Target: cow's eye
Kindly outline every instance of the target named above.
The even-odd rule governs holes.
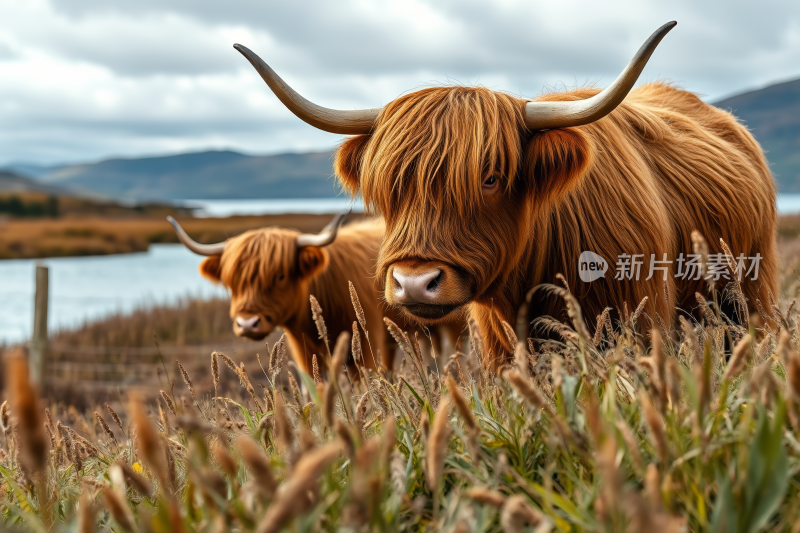
[[[495,192],[499,188],[500,178],[495,174],[490,174],[484,181],[482,185],[483,190],[485,194],[490,194]]]
[[[279,282],[281,282],[285,279],[285,275],[284,274],[280,274],[277,278],[278,283]]]

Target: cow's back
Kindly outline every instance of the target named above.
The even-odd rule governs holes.
[[[706,239],[712,254],[721,252],[720,237],[730,246],[734,255],[762,256],[758,281],[742,283],[751,306],[755,297],[765,301],[770,291],[774,296],[777,283],[775,242],[775,187],[762,151],[750,134],[732,115],[702,102],[695,94],[662,84],[649,84],[636,89],[610,116],[580,129],[592,143],[594,157],[591,169],[553,211],[535,219],[533,232],[536,236],[529,259],[534,281],[553,282],[557,273],[564,274],[590,318],[608,306],[632,309],[647,295],[649,313],[656,312],[665,320],[674,316],[674,307],[695,308],[694,292],[705,292],[704,281],[688,282],[675,277],[676,259],[692,252],[690,236],[696,228]],[[585,250],[596,252],[609,262],[608,277],[589,282],[579,280],[578,257]],[[612,278],[620,255],[644,254],[639,280],[617,281]],[[665,252],[672,265],[666,283],[658,271],[647,281],[651,254],[660,260]],[[563,311],[555,300],[548,300],[534,313],[562,315]]]

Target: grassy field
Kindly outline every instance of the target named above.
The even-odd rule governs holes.
[[[6,355],[6,403],[0,410],[4,438],[0,461],[0,510],[5,526],[34,531],[294,531],[538,531],[796,531],[800,518],[800,316],[792,303],[751,318],[750,327],[732,325],[711,306],[700,323],[681,322],[676,331],[655,327],[645,314],[634,312],[615,325],[598,316],[601,334],[590,337],[577,300],[563,287],[551,287],[571,308],[572,322],[559,329],[561,339],[531,343],[517,338],[510,324],[506,333],[517,348],[515,360],[497,376],[478,363],[485,356],[479,334],[471,327],[471,350],[426,368],[416,339],[386,323],[405,355],[397,369],[371,372],[360,364],[360,380],[349,380],[341,369],[350,348],[359,363],[369,356],[368,332],[356,323],[352,334],[329,340],[330,353],[321,355],[319,366],[335,370],[307,375],[288,368],[285,346],[278,341],[261,360],[269,387],[259,391],[251,384],[262,370],[214,352],[206,360],[212,379],[201,386],[187,370],[174,376],[185,383],[183,396],[166,389],[158,401],[146,401],[131,390],[125,409],[99,405],[84,412],[55,403],[46,411],[27,379],[27,366],[19,349]],[[233,378],[241,384],[238,391],[219,394],[219,383]],[[324,336],[324,316],[317,323]]]
[[[0,259],[100,255],[126,253],[146,251],[149,245],[155,243],[178,243],[177,237],[165,218],[169,211],[161,208],[157,214],[118,216],[83,215],[74,217],[24,219],[26,218],[0,219]],[[218,242],[247,230],[272,225],[295,228],[305,232],[317,232],[331,220],[331,215],[303,215],[299,214],[250,216],[236,216],[224,218],[191,218],[175,213],[176,217],[193,238],[202,242]]]
[[[257,361],[237,349],[206,353],[201,369],[186,361],[168,363],[170,380],[156,399],[130,389],[114,401],[43,402],[29,382],[22,349],[5,354],[5,403],[0,410],[0,513],[4,527],[24,531],[211,532],[420,531],[470,532],[575,531],[799,531],[800,517],[800,317],[794,301],[799,289],[800,217],[781,220],[782,294],[776,308],[756,311],[745,326],[734,325],[707,303],[700,323],[680,322],[674,330],[659,326],[637,310],[616,324],[603,317],[582,317],[579,304],[564,286],[551,287],[570,307],[572,321],[560,327],[558,340],[517,339],[514,325],[507,325],[508,340],[517,346],[514,362],[495,375],[484,368],[481,337],[472,325],[468,352],[425,365],[417,339],[386,323],[404,355],[398,367],[371,372],[362,363],[370,355],[369,333],[356,323],[352,334],[329,340],[330,353],[320,354],[319,371],[307,376],[290,363],[284,344],[273,336]],[[53,343],[80,346],[143,346],[156,336],[165,349],[187,345],[233,346],[226,301],[186,302],[115,316],[52,336]],[[341,369],[349,350],[360,364],[359,379],[351,380]],[[589,321],[602,333],[589,336]],[[325,316],[317,321],[322,336]]]

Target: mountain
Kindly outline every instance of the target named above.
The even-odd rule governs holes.
[[[25,164],[8,165],[16,174],[16,187],[55,187],[83,194],[95,193],[107,197],[132,200],[316,198],[334,197],[340,192],[333,176],[331,152],[282,154],[267,156],[251,156],[232,151],[206,151],[168,156],[131,159],[111,159],[95,163],[53,167]],[[748,126],[764,148],[781,193],[800,193],[800,79],[770,86],[731,97],[715,103],[719,107],[731,111]],[[0,178],[0,189],[11,186],[11,178]],[[39,184],[23,177],[19,173],[35,177]]]
[[[765,151],[778,184],[778,190],[782,193],[800,193],[800,79],[773,85],[728,98],[713,105],[731,111],[748,126]]]
[[[232,151],[207,151],[168,156],[128,159],[112,159],[90,164],[71,165],[46,169],[27,169],[38,174],[37,178],[43,183],[82,192],[90,191],[111,197],[134,200],[316,198],[335,197],[337,193],[332,167],[332,154],[328,152],[251,156]]]
[[[61,196],[69,194],[69,191],[57,186],[46,184],[12,171],[0,170],[0,193],[12,193],[16,194],[34,192],[50,194]]]

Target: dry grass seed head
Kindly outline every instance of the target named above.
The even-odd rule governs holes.
[[[343,331],[338,337],[334,349],[332,367],[334,376],[338,375],[339,372],[344,369],[348,353],[348,347],[350,339],[350,335],[347,331]]]
[[[213,452],[216,459],[222,469],[231,479],[235,479],[237,475],[238,466],[236,462],[230,454],[224,445],[218,443],[217,445],[213,447]]]
[[[366,332],[367,330],[365,315],[358,296],[354,286],[352,282],[348,281],[351,300],[353,306],[356,314],[357,319],[363,330]]]
[[[336,387],[332,377],[325,385],[323,401],[323,418],[327,427],[333,428],[334,420],[336,397]]]
[[[516,333],[513,327],[507,322],[501,319],[501,326],[506,339],[511,347],[515,347],[518,341]]]
[[[639,318],[642,314],[644,312],[645,306],[649,298],[649,297],[645,296],[638,305],[630,319],[631,325],[636,325]]]
[[[699,361],[702,362],[703,356],[698,338],[694,328],[683,316],[678,316],[679,320],[687,348],[691,359],[686,363],[691,363],[695,361]]]
[[[109,404],[106,404],[106,408],[115,424],[119,427],[121,431],[125,434],[125,431],[121,420],[119,416],[113,409]]]
[[[522,532],[526,524],[532,527],[537,527],[547,520],[541,513],[531,506],[523,496],[519,495],[513,495],[506,500],[501,511],[500,522],[503,529],[506,533],[513,533]]]
[[[777,348],[777,356],[780,362],[785,365],[788,365],[790,355],[794,350],[792,340],[792,335],[785,329],[780,332]],[[759,363],[761,360],[760,353],[759,355]]]
[[[355,414],[356,422],[359,430],[363,430],[363,426],[365,425],[367,421],[366,419],[368,414],[369,408],[369,393],[364,393],[361,397],[358,402],[356,407]]]
[[[315,487],[317,480],[324,470],[341,452],[342,446],[341,442],[332,442],[321,448],[303,455],[296,464],[291,476],[281,487],[272,503],[256,528],[256,533],[276,533],[288,524],[298,513],[303,512],[308,504],[307,493]]]
[[[268,461],[258,444],[246,435],[242,434],[237,439],[237,446],[242,456],[242,458],[247,465],[255,482],[257,487],[270,497],[274,494],[278,485]]]
[[[638,471],[641,471],[644,467],[644,463],[640,448],[639,447],[639,443],[629,426],[624,421],[618,420],[615,424],[617,428],[621,433],[626,446],[630,454],[632,462]]]
[[[110,440],[117,444],[116,439],[111,429],[106,422],[102,416],[99,412],[95,411],[94,414],[103,431]]]
[[[504,377],[525,400],[537,409],[545,409],[550,411],[550,407],[542,395],[531,382],[525,379],[517,372],[512,370],[504,373]]]
[[[322,309],[319,303],[314,295],[310,295],[310,301],[313,321],[315,322],[319,335],[319,339],[324,341],[327,347],[328,341],[328,332],[324,321]]]
[[[320,374],[317,356],[316,354],[312,354],[312,374],[314,382],[317,386],[323,382]]]
[[[723,380],[731,380],[737,377],[745,367],[752,351],[751,348],[752,338],[748,333],[735,346],[732,355],[723,376]]]
[[[341,418],[337,418],[335,422],[335,429],[343,444],[347,455],[352,458],[355,456],[355,443],[349,425],[345,423]]]
[[[11,428],[10,419],[10,408],[6,399],[0,407],[0,423],[2,427],[3,432],[7,434]]]
[[[774,397],[778,389],[778,385],[773,375],[773,360],[766,360],[757,366],[754,370],[749,386],[750,392],[753,397],[760,398],[761,403],[765,405],[769,405]]]
[[[469,432],[474,432],[479,431],[479,427],[478,422],[470,408],[468,400],[464,397],[452,376],[448,375],[446,382],[446,386],[449,394],[457,411],[464,422]]]
[[[285,450],[290,450],[294,441],[294,432],[287,414],[283,397],[281,394],[276,394],[274,416],[275,414],[275,423],[276,435],[279,441]]]
[[[123,472],[126,483],[144,497],[151,498],[154,494],[154,487],[145,477],[135,471],[131,466],[124,462],[120,461],[117,463]]]
[[[439,487],[443,467],[447,452],[451,431],[448,421],[449,416],[450,400],[446,396],[440,403],[439,407],[436,412],[434,420],[427,443],[426,455],[425,459],[426,463],[426,467],[425,472],[428,485],[431,491],[436,493]]]
[[[514,365],[519,373],[526,379],[530,379],[529,364],[529,355],[524,342],[517,342],[514,354]]]
[[[215,390],[219,387],[220,381],[220,377],[219,364],[217,352],[212,352],[211,357],[211,369],[213,385]]]
[[[166,456],[161,441],[155,428],[145,412],[141,399],[133,397],[130,404],[129,411],[131,413],[133,425],[136,431],[139,447],[139,451],[143,459],[150,469],[153,474],[157,476],[163,487],[168,487]]]
[[[302,397],[299,386],[292,373],[290,371],[288,374],[288,378],[292,395],[292,398],[297,407],[301,409],[303,406],[302,401]]]
[[[111,515],[121,528],[128,533],[138,533],[139,529],[137,527],[132,513],[125,499],[120,496],[118,492],[108,487],[101,495],[102,502]]]
[[[786,376],[790,398],[796,405],[800,405],[800,356],[796,351],[792,350],[789,355],[788,365],[786,367]]]
[[[78,507],[77,526],[77,531],[80,533],[96,533],[96,514],[92,504],[94,503],[90,491],[87,487],[83,487],[80,498]]]
[[[29,380],[27,358],[23,349],[19,348],[11,351],[6,357],[6,390],[10,393],[12,408],[16,418],[16,429],[20,437],[20,445],[24,461],[28,468],[36,475],[43,471],[47,463],[49,439],[45,433],[44,422],[40,409],[38,397]]]
[[[503,494],[485,487],[472,487],[466,490],[465,495],[477,503],[482,505],[486,505],[498,510],[502,508],[507,498]]]
[[[660,414],[654,407],[647,394],[640,392],[640,402],[642,406],[650,433],[653,444],[661,463],[665,468],[668,464],[669,454],[665,429],[664,421]]]
[[[353,360],[356,365],[367,366],[363,356],[361,338],[357,322],[354,321],[352,325],[352,329],[351,348],[353,356]]]
[[[161,396],[169,409],[173,414],[173,415],[177,415],[177,411],[176,407],[174,403],[170,397],[165,391],[161,390],[160,392]]]
[[[392,453],[390,459],[390,484],[395,494],[405,494],[407,485],[406,468],[406,462],[404,457],[396,448]]]

